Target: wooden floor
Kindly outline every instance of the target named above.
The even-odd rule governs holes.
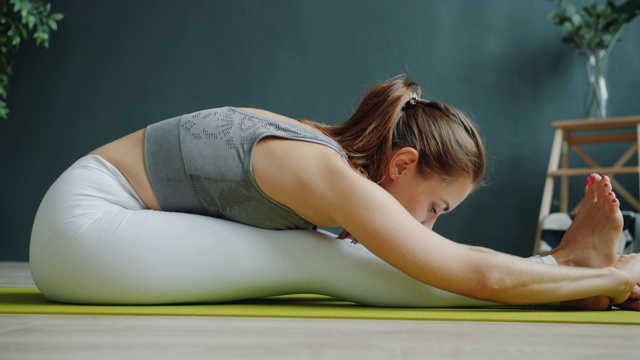
[[[234,318],[198,317],[50,315],[0,315],[0,359],[214,359],[449,359],[640,359],[640,326],[473,322],[305,319]],[[0,287],[34,287],[27,263],[0,263]]]

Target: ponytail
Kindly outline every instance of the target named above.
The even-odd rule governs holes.
[[[437,175],[445,179],[452,179],[461,175],[471,176],[474,185],[478,187],[484,175],[486,163],[484,146],[475,125],[463,112],[443,103],[420,99],[421,87],[417,83],[409,81],[403,76],[387,82],[375,85],[368,91],[353,115],[346,121],[338,125],[324,125],[305,120],[301,121],[313,126],[338,142],[344,150],[352,167],[368,179],[380,184],[384,177],[386,168],[394,150],[405,147],[415,148],[419,155],[419,167],[424,175]]]
[[[407,82],[404,78],[378,84],[368,91],[353,115],[343,123],[335,126],[325,126],[305,121],[314,126],[338,142],[348,156],[351,166],[364,176],[377,183],[381,182],[384,176],[384,172],[391,155],[393,148],[392,141],[394,130],[405,105],[411,98],[412,94],[420,94],[420,88],[417,83]]]

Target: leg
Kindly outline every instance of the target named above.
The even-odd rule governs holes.
[[[30,251],[32,274],[37,285],[46,296],[56,301],[76,303],[127,304],[150,304],[200,302],[220,302],[293,293],[316,293],[364,304],[382,306],[431,307],[484,306],[488,303],[445,292],[418,282],[380,260],[362,246],[311,231],[270,231],[203,216],[145,210],[118,170],[96,157],[90,157],[63,174],[46,195],[35,220]]]

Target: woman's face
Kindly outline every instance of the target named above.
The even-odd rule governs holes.
[[[462,202],[469,194],[473,189],[473,184],[470,176],[461,176],[452,181],[446,181],[436,176],[424,177],[416,171],[386,178],[381,185],[393,196],[410,212],[413,217],[425,226],[432,229],[438,216],[450,212]]]

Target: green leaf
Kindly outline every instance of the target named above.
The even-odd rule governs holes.
[[[36,39],[36,45],[44,44],[44,46],[48,48],[49,34],[43,31],[38,31],[34,34],[34,38]]]
[[[0,0],[0,119],[7,119],[9,112],[6,101],[9,87],[9,81],[12,71],[13,56],[18,49],[22,41],[26,41],[32,37],[37,45],[49,46],[50,32],[58,30],[58,22],[65,17],[59,13],[51,13],[51,2],[44,0]]]
[[[35,26],[36,20],[35,16],[31,15],[29,15],[28,18],[28,27],[30,31],[31,29],[32,31],[34,24]]]
[[[583,20],[580,14],[576,13],[572,15],[571,14],[570,20],[571,18],[571,22],[575,25],[578,26],[583,23]]]
[[[0,119],[7,120],[9,111],[4,102],[0,101]]]
[[[574,30],[575,29],[573,24],[569,22],[568,22],[563,25],[563,30],[568,34],[572,33]]]
[[[565,12],[568,16],[570,16],[577,12],[577,8],[572,4],[566,4],[564,8]]]
[[[6,103],[2,100],[0,98],[0,119],[5,119],[5,121],[8,117],[9,110],[6,105]]]
[[[579,10],[572,4],[564,0],[556,0],[557,10],[549,14],[549,19],[555,24],[561,27],[565,35],[562,42],[572,44],[584,51],[591,51],[604,48],[610,51],[612,46],[619,39],[621,31],[625,24],[640,15],[640,0],[626,0],[621,5],[617,5],[615,0],[607,0],[603,3],[595,0],[584,6]]]
[[[18,12],[22,9],[23,5],[23,2],[21,1],[16,1],[18,2],[14,2],[14,5],[13,12]]]

